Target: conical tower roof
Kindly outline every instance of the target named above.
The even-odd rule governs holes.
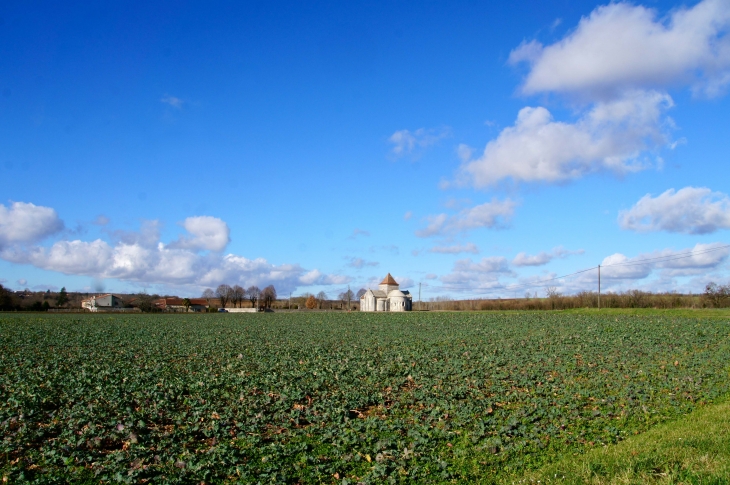
[[[380,285],[398,285],[398,284],[391,275],[389,272],[386,277],[381,281]]]

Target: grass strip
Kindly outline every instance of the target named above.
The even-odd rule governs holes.
[[[630,438],[620,443],[592,450],[582,455],[566,457],[533,473],[526,475],[519,479],[507,480],[503,483],[520,484],[554,483],[567,484],[677,484],[708,485],[730,484],[730,400],[720,404],[708,405],[680,419],[659,426],[645,433]]]

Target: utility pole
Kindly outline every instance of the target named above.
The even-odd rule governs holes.
[[[600,310],[600,305],[601,287],[601,265],[598,265],[598,310]]]
[[[419,300],[418,310],[421,311],[421,282],[419,282],[419,297],[418,302]]]

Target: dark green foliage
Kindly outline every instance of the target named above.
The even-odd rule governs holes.
[[[61,307],[67,303],[68,303],[69,299],[65,287],[62,287],[57,298],[57,306]]]
[[[560,455],[614,442],[722,396],[729,391],[730,329],[726,321],[679,318],[524,313],[500,314],[352,314],[299,314],[145,315],[1,315],[0,320],[0,471],[11,483],[114,482],[191,483],[383,483],[484,482],[540,466]]]
[[[0,311],[10,311],[16,309],[18,305],[15,297],[11,291],[6,289],[0,283]]]
[[[160,299],[159,295],[150,295],[146,293],[138,293],[131,301],[131,306],[137,308],[141,311],[146,313],[158,311],[159,309],[154,305],[155,300]]]

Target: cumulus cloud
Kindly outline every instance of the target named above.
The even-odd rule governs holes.
[[[730,197],[724,193],[712,191],[705,187],[693,187],[689,186],[678,190],[670,189],[654,198],[649,193],[643,197],[629,210],[621,211],[619,215],[619,224],[624,229],[642,232],[664,231],[677,233],[694,234],[707,234],[722,229],[730,229]]]
[[[412,211],[408,211],[404,214],[403,219],[407,221],[411,219],[413,215]]]
[[[674,105],[667,88],[689,86],[694,92],[712,96],[720,94],[730,81],[730,4],[725,0],[704,0],[693,7],[678,9],[665,18],[659,18],[654,10],[621,2],[598,7],[561,40],[546,46],[534,41],[524,43],[510,54],[511,63],[528,63],[529,70],[521,90],[523,94],[554,93],[567,96],[576,112],[574,121],[558,121],[545,107],[526,107],[521,110],[514,125],[504,129],[495,139],[489,142],[481,155],[474,160],[467,149],[460,149],[462,164],[456,179],[460,184],[483,188],[508,179],[518,183],[557,183],[571,181],[596,172],[625,174],[648,168],[653,157],[660,166],[660,158],[647,154],[676,145],[669,137],[673,122],[665,112]]]
[[[64,226],[57,213],[54,209],[23,202],[14,202],[7,206],[0,204],[0,248],[8,245],[22,243],[34,243],[63,230]]]
[[[501,200],[493,199],[492,201],[470,208],[465,209],[454,215],[440,214],[427,217],[428,226],[415,232],[418,237],[427,237],[465,232],[479,228],[500,228],[506,226],[513,214],[517,203],[509,199]]]
[[[522,87],[523,93],[553,92],[581,94],[591,98],[613,96],[626,90],[639,89],[651,89],[688,84],[696,91],[712,96],[718,94],[730,80],[730,4],[725,0],[705,0],[690,8],[680,8],[665,18],[658,18],[656,10],[623,2],[614,3],[596,8],[588,17],[584,17],[573,31],[559,42],[546,46],[534,41],[524,43],[510,54],[511,63],[527,62],[531,67]]]
[[[570,251],[560,247],[555,247],[552,251],[548,252],[543,251],[534,255],[528,255],[527,253],[523,252],[518,253],[512,261],[513,265],[518,267],[533,266],[541,266],[546,264],[556,258],[563,258],[577,254],[582,254],[585,250]]]
[[[454,254],[467,253],[478,254],[479,250],[477,246],[473,243],[467,243],[462,245],[440,246],[436,246],[428,250],[433,253],[446,254]]]
[[[351,277],[345,275],[329,274],[325,274],[320,271],[315,269],[307,272],[299,278],[299,283],[306,286],[317,285],[337,285],[346,284],[352,281]]]
[[[512,273],[507,259],[503,257],[484,257],[481,261],[475,262],[470,258],[457,261],[454,265],[454,271],[461,272],[490,273]]]
[[[120,230],[110,231],[109,234],[114,242],[119,242],[130,245],[153,246],[157,244],[160,239],[160,233],[162,225],[159,220],[145,220],[141,222],[141,226],[139,231],[132,231]]]
[[[656,149],[669,143],[665,128],[664,112],[674,104],[668,95],[655,92],[634,91],[619,99],[597,103],[574,123],[556,121],[548,110],[542,107],[526,107],[521,110],[514,125],[503,130],[496,139],[489,142],[480,157],[462,164],[459,180],[479,188],[495,184],[503,179],[510,179],[515,182],[561,182],[576,179],[593,172],[608,171],[620,174],[639,171],[649,166],[639,158],[642,151]]]
[[[39,268],[74,275],[83,275],[101,279],[115,279],[150,284],[205,287],[223,283],[247,285],[276,285],[281,289],[292,289],[302,285],[323,285],[347,283],[350,277],[324,274],[317,270],[307,271],[297,264],[274,265],[262,258],[250,259],[233,254],[222,255],[218,253],[203,254],[187,249],[175,249],[160,243],[155,246],[144,246],[138,243],[128,244],[119,242],[113,246],[102,240],[88,242],[76,240],[71,241],[58,241],[49,248],[35,247],[30,249],[15,247],[6,249],[0,252],[1,259],[20,264],[30,264]]]
[[[602,279],[627,280],[635,280],[647,278],[656,271],[664,278],[680,277],[706,273],[717,268],[727,260],[730,250],[724,243],[713,243],[707,244],[699,243],[689,250],[678,250],[666,249],[644,254],[631,258],[619,253],[604,258],[601,265],[601,273]]]
[[[392,150],[392,154],[397,157],[414,154],[419,149],[424,149],[434,145],[450,135],[450,128],[443,127],[439,129],[430,129],[422,128],[412,131],[405,129],[394,132],[389,138],[389,142],[393,145]]]
[[[509,266],[509,262],[505,257],[485,257],[478,261],[474,261],[470,258],[459,260],[455,262],[451,272],[445,275],[440,278],[444,288],[450,291],[473,291],[490,289],[502,287],[499,277],[508,276],[515,276]]]
[[[223,251],[230,241],[230,230],[227,224],[222,220],[218,218],[209,216],[198,216],[186,218],[182,224],[191,236],[182,236],[176,241],[169,245],[170,248],[176,248],[200,250]]]
[[[221,253],[229,241],[228,226],[218,218],[204,216],[187,218],[183,224],[189,234],[168,245],[160,242],[160,221],[144,221],[139,231],[110,231],[112,243],[97,238],[93,241],[71,240],[56,241],[48,247],[24,244],[48,233],[47,229],[17,230],[18,211],[13,212],[11,207],[11,221],[8,240],[16,243],[0,248],[0,258],[13,263],[31,265],[41,269],[72,275],[89,276],[98,280],[116,279],[144,284],[158,284],[170,287],[196,287],[215,286],[221,283],[264,286],[272,283],[285,292],[303,285],[321,285],[342,284],[351,281],[348,276],[324,274],[317,270],[308,271],[297,264],[272,264],[262,258],[250,259],[238,255]],[[31,214],[41,214],[40,220],[52,221],[57,217],[52,209],[37,211],[29,203]],[[42,224],[38,227],[48,228],[49,224]],[[7,216],[7,208],[2,216]]]

